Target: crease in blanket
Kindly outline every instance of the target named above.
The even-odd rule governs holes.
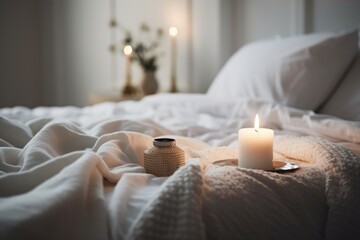
[[[35,166],[39,165],[48,161],[50,159],[62,155],[76,151],[80,151],[90,147],[94,145],[96,138],[91,136],[86,135],[85,133],[74,124],[70,123],[49,123],[33,137],[25,146],[20,153],[19,156],[20,161],[19,162],[22,166],[20,171],[24,171],[30,169]]]
[[[159,194],[154,197],[143,209],[128,232],[126,239],[133,240],[146,239],[150,240],[173,239],[191,239],[198,240],[205,239],[205,231],[201,215],[203,187],[203,182],[200,165],[191,164],[187,164],[174,173],[164,184]]]
[[[54,176],[46,181],[38,185],[34,182],[35,186],[33,190],[17,195],[6,198],[0,198],[0,239],[107,239],[108,231],[106,207],[103,194],[103,168],[99,168],[99,164],[102,160],[94,153],[86,152],[75,161],[60,171]]]
[[[360,233],[359,223],[360,213],[360,158],[355,155],[350,151],[342,147],[321,138],[313,137],[293,137],[287,136],[285,137],[277,137],[276,146],[276,150],[294,159],[301,159],[310,162],[315,163],[317,167],[324,171],[326,176],[326,183],[325,190],[327,203],[328,207],[327,220],[325,232],[325,239],[360,239]]]

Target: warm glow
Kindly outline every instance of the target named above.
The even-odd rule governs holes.
[[[169,30],[169,34],[172,38],[173,37],[177,36],[178,32],[178,31],[176,27],[170,27]]]
[[[254,126],[255,129],[259,129],[259,118],[258,114],[256,114]]]
[[[131,55],[132,51],[133,51],[131,46],[130,45],[126,45],[123,50],[124,54],[128,56]]]

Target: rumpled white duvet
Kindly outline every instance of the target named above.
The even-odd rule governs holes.
[[[206,96],[185,94],[171,95],[162,94],[146,98],[139,102],[106,103],[84,108],[60,107],[27,109],[19,107],[0,109],[0,239],[360,239],[360,123],[346,121],[265,102],[243,100],[231,101],[219,101]],[[275,129],[274,158],[294,162],[301,166],[299,171],[285,173],[268,172],[211,164],[217,160],[238,158],[237,129],[252,126],[255,113],[259,113],[263,126]],[[152,139],[159,136],[173,136],[186,153],[186,164],[170,177],[156,177],[145,173],[143,166],[143,151],[152,145]]]

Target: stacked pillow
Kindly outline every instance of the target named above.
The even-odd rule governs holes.
[[[333,91],[347,70],[357,53],[358,49],[358,34],[356,30],[352,32],[337,34],[315,34],[292,37],[281,39],[257,42],[246,45],[235,53],[228,61],[219,73],[210,87],[207,94],[213,97],[230,98],[244,98],[257,99],[275,102],[302,109],[315,110],[320,107]]]

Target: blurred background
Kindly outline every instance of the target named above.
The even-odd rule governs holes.
[[[145,23],[151,32],[159,28],[163,30],[163,35],[159,45],[160,51],[157,77],[160,87],[159,92],[165,92],[170,88],[171,38],[168,32],[169,27],[174,26],[179,30],[176,39],[176,76],[179,92],[205,93],[215,76],[229,57],[239,48],[245,44],[254,40],[274,38],[316,32],[351,30],[360,26],[360,0],[354,0],[134,0],[129,1],[121,0],[0,0],[0,107],[8,107],[20,105],[29,107],[63,105],[85,106],[92,103],[89,99],[92,93],[119,93],[125,81],[125,57],[122,51],[123,41],[128,31],[135,36],[141,31],[140,26]],[[133,62],[131,67],[133,83],[140,84],[142,72],[140,66]],[[116,19],[116,26],[110,24]],[[116,46],[115,50],[110,46]]]

